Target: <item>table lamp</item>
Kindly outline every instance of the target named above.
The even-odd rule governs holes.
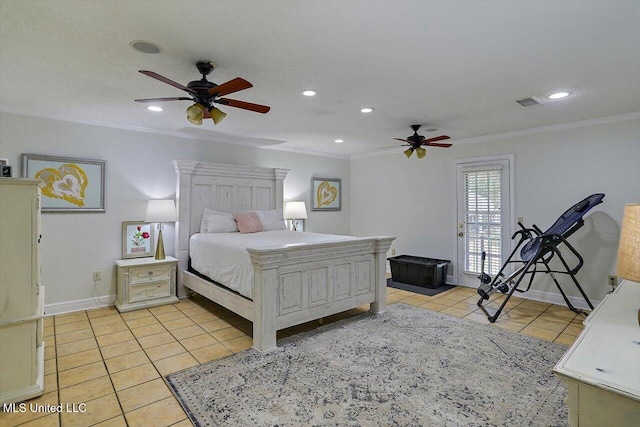
[[[306,206],[304,201],[289,201],[291,202],[286,202],[284,212],[284,219],[291,219],[291,230],[296,232],[297,226],[297,219],[307,219],[307,215]]]
[[[166,222],[173,222],[177,221],[175,205],[174,200],[148,200],[147,209],[145,218],[145,222],[158,223],[158,227],[159,231],[157,241],[157,246],[155,255],[155,259],[161,260],[165,259],[165,256],[162,233],[162,224]]]
[[[621,232],[617,265],[617,276],[634,282],[640,282],[640,204],[628,204],[625,206]],[[638,322],[640,326],[640,310],[638,313]]]

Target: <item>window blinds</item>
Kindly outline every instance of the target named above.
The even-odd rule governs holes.
[[[465,272],[476,274],[481,273],[481,253],[486,251],[485,272],[490,275],[496,275],[502,265],[502,215],[501,178],[502,168],[498,165],[488,167],[467,168],[462,170],[464,184],[465,210],[464,214],[465,224]]]

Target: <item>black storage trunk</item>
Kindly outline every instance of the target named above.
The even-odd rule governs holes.
[[[416,286],[431,288],[437,288],[446,284],[446,275],[448,266],[451,262],[447,260],[420,257],[407,255],[402,255],[389,258],[391,268],[392,278],[394,282],[406,283]]]

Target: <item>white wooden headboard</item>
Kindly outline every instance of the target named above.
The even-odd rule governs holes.
[[[179,261],[179,283],[181,283],[181,272],[187,269],[188,259],[188,245],[190,236],[200,230],[201,217],[205,207],[228,213],[244,212],[254,210],[284,209],[283,182],[290,169],[257,167],[184,160],[174,160],[172,163],[177,174],[176,203],[178,218],[176,225],[175,254]]]

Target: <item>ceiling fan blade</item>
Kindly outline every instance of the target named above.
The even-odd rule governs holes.
[[[408,146],[405,144],[400,144],[402,145],[397,145],[381,147],[377,148],[379,150],[384,150],[396,148],[404,147]]]
[[[397,138],[392,138],[395,140],[406,142],[406,143],[411,144],[411,142],[405,139]]]
[[[448,143],[423,143],[422,145],[437,147],[440,147],[447,148],[452,146],[452,144]]]
[[[450,137],[446,135],[441,135],[441,136],[430,138],[423,141],[423,143],[428,143],[437,141],[450,139]]]
[[[271,110],[269,106],[262,105],[241,101],[230,99],[225,98],[221,98],[214,101],[215,102],[221,104],[243,109],[260,113],[264,114]]]
[[[238,77],[227,82],[210,89],[209,89],[208,93],[212,95],[218,96],[222,96],[239,91],[247,89],[253,87],[251,83],[241,78]]]
[[[171,80],[154,72],[145,70],[139,70],[139,72],[150,77],[177,88],[190,93],[195,94],[196,92],[189,88],[181,84]]]
[[[186,97],[168,97],[164,98],[158,98],[140,99],[136,99],[133,101],[142,103],[159,102],[169,101],[186,100],[193,100],[192,98]]]

